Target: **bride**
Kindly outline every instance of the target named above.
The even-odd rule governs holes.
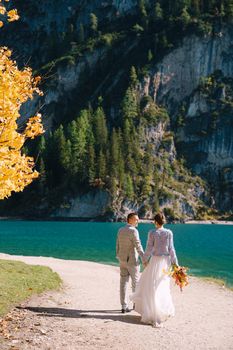
[[[170,292],[170,277],[165,272],[168,270],[172,263],[178,265],[176,254],[173,242],[173,235],[172,231],[162,227],[165,222],[165,216],[161,213],[157,213],[154,218],[155,229],[149,231],[147,245],[143,258],[144,266],[148,265],[144,270],[137,285],[135,292],[131,295],[130,299],[134,302],[134,308],[141,316],[141,321],[148,324],[151,324],[155,327],[161,327],[163,322],[170,316],[174,316],[174,311],[175,311]],[[149,263],[147,262],[150,257]]]

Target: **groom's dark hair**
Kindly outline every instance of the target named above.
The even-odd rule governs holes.
[[[132,212],[128,214],[127,219],[127,223],[129,220],[130,219],[134,216],[135,216],[139,215],[135,212]]]

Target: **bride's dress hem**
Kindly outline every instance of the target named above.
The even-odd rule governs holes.
[[[141,322],[145,324],[151,324],[153,325],[157,323],[160,324],[175,314],[175,309],[173,304],[171,295],[170,290],[170,277],[164,272],[169,269],[170,265],[170,256],[152,256],[148,265],[143,272],[139,281],[137,285],[135,293],[131,294],[130,298],[135,304],[135,311],[141,315]]]

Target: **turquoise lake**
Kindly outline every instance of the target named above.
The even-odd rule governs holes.
[[[0,252],[17,255],[38,256],[55,257],[63,259],[76,260],[86,260],[115,265],[117,261],[115,257],[115,244],[117,232],[120,227],[124,225],[123,223],[76,222],[42,221],[0,221]],[[189,273],[199,276],[207,276],[224,279],[228,285],[233,286],[233,226],[221,225],[178,224],[174,225],[165,225],[173,231],[175,247],[180,265],[189,267]],[[147,238],[148,231],[153,228],[153,224],[139,224],[138,228],[143,246],[145,247]]]

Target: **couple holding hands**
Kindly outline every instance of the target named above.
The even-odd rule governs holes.
[[[127,224],[118,231],[116,246],[116,253],[120,266],[120,300],[122,308],[122,313],[129,312],[127,297],[126,293],[129,277],[131,277],[132,283],[132,289],[133,293],[130,298],[134,305],[134,310],[141,315],[141,320],[143,323],[150,324],[154,327],[161,327],[163,322],[169,317],[174,315],[174,307],[170,291],[170,276],[166,273],[172,264],[178,265],[176,254],[173,242],[173,235],[172,231],[163,227],[165,223],[165,216],[161,213],[156,214],[154,218],[155,229],[149,231],[145,253],[142,247],[137,228],[139,220],[137,213],[133,212],[127,216]],[[144,269],[140,277],[140,264],[139,255],[143,263]]]

